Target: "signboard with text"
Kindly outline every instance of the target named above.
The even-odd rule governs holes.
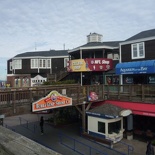
[[[89,58],[85,59],[80,59],[72,60],[68,61],[67,70],[69,72],[83,72],[98,71],[107,71],[111,69],[113,69],[112,60],[113,59],[99,58]]]
[[[44,97],[37,101],[33,103],[32,104],[32,110],[33,112],[46,110],[56,108],[65,107],[63,106],[68,106],[72,105],[72,98],[67,97],[60,94],[56,91],[52,91],[45,97]]]

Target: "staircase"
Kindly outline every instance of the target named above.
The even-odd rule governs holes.
[[[52,74],[48,74],[47,77],[47,81],[50,82],[57,82],[61,80],[66,77],[69,73],[67,72],[67,68],[64,68],[60,70],[56,73]]]

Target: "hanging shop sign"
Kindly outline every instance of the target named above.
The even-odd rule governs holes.
[[[89,58],[85,59],[80,59],[72,60],[68,61],[67,67],[67,71],[70,72],[83,72],[98,71],[107,71],[113,69],[112,60],[113,59],[97,58]]]
[[[45,97],[44,97],[37,101],[33,103],[32,104],[32,110],[33,112],[46,110],[56,108],[65,107],[63,106],[68,106],[72,105],[72,98],[67,97],[60,94],[56,91],[52,91]]]

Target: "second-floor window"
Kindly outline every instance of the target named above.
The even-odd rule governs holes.
[[[115,60],[118,60],[119,59],[119,55],[116,53],[108,53],[107,56],[107,58]]]
[[[67,67],[67,63],[69,60],[69,58],[64,58],[64,67]]]
[[[12,62],[10,62],[10,71],[12,71]]]
[[[12,69],[22,69],[22,60],[13,60],[12,65]]]
[[[131,52],[132,58],[132,59],[136,59],[145,58],[145,53],[144,42],[140,42],[142,43],[136,43],[131,45],[132,49],[132,54]]]
[[[47,68],[51,68],[51,59],[31,59],[31,68],[42,68],[46,69]]]

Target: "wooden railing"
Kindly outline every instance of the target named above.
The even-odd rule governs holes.
[[[155,103],[155,85],[89,85],[81,86],[77,84],[78,85],[64,85],[44,86],[37,87],[21,88],[14,88],[0,89],[0,107],[14,106],[26,104],[30,104],[35,101],[45,96],[50,92],[54,90],[58,91],[61,95],[65,89],[66,95],[66,96],[71,97],[73,100],[73,105],[79,105],[85,103],[89,103],[88,98],[90,92],[95,92],[98,96],[98,100],[96,101],[111,100],[115,100],[126,101],[135,102],[152,103],[150,104]]]
[[[47,78],[49,82],[53,82],[54,80],[54,82],[59,81],[66,77],[69,73],[67,72],[67,68],[64,68],[60,70],[56,73],[54,74],[49,74],[48,73]]]

